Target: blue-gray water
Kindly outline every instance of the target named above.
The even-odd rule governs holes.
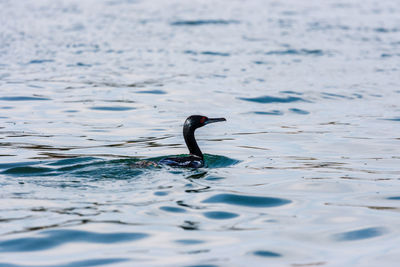
[[[400,193],[399,189],[400,169],[400,8],[396,1],[296,1],[140,1],[118,0],[100,1],[2,0],[0,7],[0,266],[24,267],[33,266],[322,266],[397,266],[400,261]],[[209,166],[198,170],[161,168],[132,168],[137,160],[187,153],[181,133],[184,119],[191,114],[202,114],[212,117],[225,117],[228,121],[207,126],[195,132]]]

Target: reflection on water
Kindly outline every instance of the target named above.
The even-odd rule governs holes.
[[[99,259],[93,259],[78,261],[71,261],[67,263],[56,264],[48,265],[40,265],[43,267],[64,267],[85,266],[98,266],[121,263],[129,261],[129,259],[127,258],[103,258]],[[1,266],[14,267],[31,267],[34,265],[25,265],[2,263],[0,262]]]
[[[71,242],[107,243],[124,242],[145,238],[148,234],[138,233],[112,233],[114,234],[106,233],[94,233],[83,231],[62,229],[58,230],[50,230],[42,231],[39,237],[33,237],[8,240],[0,242],[0,252],[24,252],[50,249],[57,246]]]
[[[282,205],[284,205],[291,202],[284,199],[272,198],[268,197],[248,196],[243,195],[225,194],[219,194],[211,197],[203,201],[203,203],[220,203],[236,205],[242,206],[257,207],[272,207]]]
[[[399,236],[396,224],[399,214],[399,95],[399,9],[389,1],[356,1],[345,3],[335,1],[223,1],[134,1],[124,0],[102,1],[38,1],[1,1],[0,84],[0,266],[248,266],[284,265],[291,266],[397,266],[399,261]],[[184,155],[187,151],[182,135],[182,125],[186,117],[194,114],[227,118],[227,123],[216,127],[212,125],[196,130],[196,137],[205,157],[206,167],[196,170],[149,165],[137,167],[139,161],[156,162],[165,157]]]
[[[218,25],[235,24],[240,22],[236,20],[225,20],[219,19],[217,20],[185,20],[175,21],[171,23],[171,25],[176,26],[200,26],[209,24],[214,25]]]
[[[339,241],[352,241],[366,239],[375,237],[383,235],[386,231],[385,232],[385,228],[379,227],[371,227],[373,228],[368,228],[364,229],[351,231],[343,233],[337,234],[336,233],[335,238]]]
[[[242,100],[260,103],[266,103],[264,104],[271,103],[287,103],[301,101],[306,101],[302,98],[298,97],[294,97],[290,96],[281,98],[279,97],[265,96],[261,96],[263,97],[247,98],[239,98]]]
[[[210,212],[206,212],[205,211],[204,216],[210,219],[212,219],[221,220],[234,218],[239,216],[239,214],[229,212],[219,211],[214,211]]]
[[[46,100],[50,100],[49,98],[39,97],[21,96],[10,96],[6,97],[0,97],[0,100],[3,101],[35,101]]]
[[[255,250],[254,255],[264,257],[280,257],[283,256],[278,253],[273,252],[269,251],[259,250],[260,251],[256,251]]]

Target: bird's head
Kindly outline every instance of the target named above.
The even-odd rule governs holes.
[[[189,129],[194,130],[198,128],[202,127],[208,124],[216,122],[226,121],[226,119],[224,118],[209,118],[205,116],[199,115],[190,115],[186,120],[184,124],[184,128],[188,128]]]

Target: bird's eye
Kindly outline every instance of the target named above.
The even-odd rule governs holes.
[[[206,117],[202,117],[200,120],[200,124],[201,122],[202,124],[206,121]]]

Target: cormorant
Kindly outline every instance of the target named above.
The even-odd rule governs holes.
[[[183,134],[185,141],[190,153],[190,155],[182,157],[170,157],[162,159],[157,163],[176,167],[182,167],[199,168],[204,166],[204,157],[195,139],[194,133],[196,129],[215,122],[226,121],[226,118],[209,118],[205,116],[197,115],[193,115],[188,117],[185,121],[183,128]]]

